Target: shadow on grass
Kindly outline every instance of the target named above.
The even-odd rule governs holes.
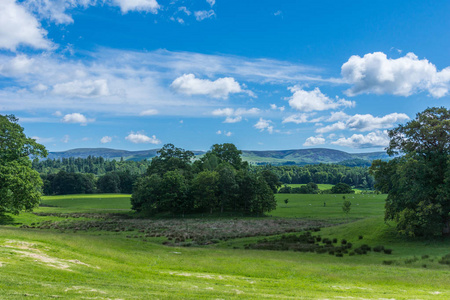
[[[12,216],[0,214],[0,225],[12,225],[16,224],[14,222],[14,218],[10,217]]]

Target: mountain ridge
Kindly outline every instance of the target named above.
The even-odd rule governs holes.
[[[327,163],[338,163],[348,161],[360,160],[362,164],[367,164],[376,159],[388,160],[389,156],[383,151],[364,153],[350,153],[339,150],[324,148],[312,148],[308,149],[271,150],[242,150],[242,159],[252,164],[296,165]],[[77,158],[86,158],[89,156],[102,157],[106,159],[114,159],[119,160],[121,159],[138,161],[155,157],[159,148],[155,149],[133,151],[107,148],[77,148],[64,151],[49,152],[48,159],[53,159],[68,158],[72,157]],[[192,151],[196,156],[200,156],[206,153],[205,151]]]

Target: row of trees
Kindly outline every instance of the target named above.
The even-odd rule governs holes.
[[[311,182],[303,186],[297,187],[292,187],[285,185],[278,190],[278,193],[285,194],[342,194],[350,194],[355,193],[351,186],[345,183],[339,183],[335,185],[330,189],[326,190],[320,190],[316,183]]]
[[[56,174],[41,175],[43,182],[43,193],[46,195],[82,194],[103,193],[120,193],[131,194],[133,186],[138,176],[130,173],[131,172],[110,172],[97,178],[94,174],[88,173],[77,173],[61,171]]]
[[[191,164],[193,153],[176,147],[171,144],[167,144],[158,152],[159,156],[153,158],[145,176],[138,179],[131,199],[132,207],[136,211],[151,214],[160,213],[183,214],[188,213],[239,212],[259,215],[277,208],[274,194],[279,186],[278,178],[268,170],[257,172],[250,171],[247,163],[242,161],[240,156],[241,152],[232,144],[213,145],[211,149],[200,159]]]
[[[108,160],[101,157],[88,156],[87,158],[77,158],[73,157],[56,159],[39,160],[38,158],[33,159],[32,164],[33,169],[44,175],[51,174],[55,174],[61,171],[64,171],[68,173],[88,173],[96,175],[103,175],[112,172],[128,172],[132,174],[138,174],[140,175],[145,173],[150,163],[148,160],[136,161],[125,161],[122,159],[118,160]]]
[[[255,168],[268,169],[277,175],[280,181],[286,184],[306,184],[310,182],[313,182],[317,184],[330,184],[345,183],[349,185],[361,188],[372,189],[374,186],[375,181],[372,175],[371,176],[367,167],[351,167],[333,164],[316,164],[318,165],[294,166],[260,166]]]

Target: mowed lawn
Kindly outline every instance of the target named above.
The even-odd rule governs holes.
[[[450,240],[411,240],[397,237],[392,224],[386,225],[383,221],[383,208],[385,195],[372,196],[345,195],[353,203],[348,218],[351,222],[323,229],[317,233],[324,237],[346,239],[356,246],[366,243],[371,246],[380,245],[394,249],[391,255],[370,252],[366,255],[337,257],[327,254],[304,253],[288,251],[245,250],[241,245],[252,240],[257,241],[258,237],[223,241],[217,244],[199,247],[170,247],[162,245],[164,238],[125,238],[128,234],[135,235],[139,233],[94,231],[66,231],[20,228],[16,225],[7,225],[16,222],[27,224],[50,218],[25,213],[0,225],[0,299],[48,298],[83,299],[343,299],[450,299],[450,266],[438,263],[442,256],[450,252]],[[306,218],[327,220],[348,220],[342,211],[342,195],[281,195],[277,195],[278,209],[270,213],[275,218]],[[129,195],[73,195],[44,198],[43,204],[52,206],[39,208],[38,212],[126,212],[130,208]],[[287,205],[283,202],[287,196],[289,200]]]

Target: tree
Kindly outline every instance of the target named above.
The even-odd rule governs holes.
[[[348,215],[351,209],[351,202],[348,200],[344,200],[342,207],[343,212],[347,215],[348,218]]]
[[[450,111],[444,107],[438,108],[434,107],[417,114],[416,118],[407,123],[389,131],[390,142],[386,152],[392,156],[402,154],[402,156],[394,158],[388,162],[380,161],[374,161],[370,169],[376,180],[376,189],[388,194],[385,206],[385,220],[392,220],[396,222],[398,231],[403,234],[413,236],[425,236],[445,234],[449,234],[450,204]]]
[[[41,190],[43,183],[38,173],[32,169],[32,164],[29,156],[40,157],[47,157],[47,152],[44,146],[37,143],[34,139],[26,137],[23,131],[24,130],[18,123],[18,119],[11,115],[0,115],[0,214],[7,213],[17,214],[23,210],[30,210],[40,203],[41,194]]]
[[[351,186],[345,183],[339,183],[335,185],[331,188],[331,193],[334,194],[351,194],[356,192],[351,188]]]

